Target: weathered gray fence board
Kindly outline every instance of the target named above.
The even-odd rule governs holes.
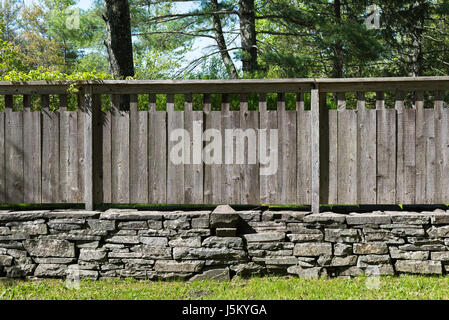
[[[19,112],[13,111],[13,96],[6,96],[5,99],[5,155],[6,187],[6,203],[22,203],[24,200],[24,188],[23,161],[24,157],[23,152],[23,113]]]
[[[85,124],[84,103],[83,99],[81,95],[79,95],[78,107],[77,112],[77,154],[78,176],[78,186],[76,196],[76,201],[81,203],[85,202],[85,150],[84,146],[85,128]]]
[[[190,204],[198,204],[203,203],[203,176],[202,153],[202,141],[197,141],[197,136],[201,140],[203,129],[203,111],[192,111],[190,107],[189,110],[184,111],[184,128],[189,134],[189,139],[185,139],[185,149],[190,149],[189,164],[184,165],[184,173],[185,203]]]
[[[416,173],[415,150],[415,109],[409,109],[399,108],[397,111],[397,166],[396,189],[396,202],[402,204],[415,204],[415,177]]]
[[[23,114],[24,130],[24,189],[24,203],[41,203],[41,113],[31,111],[31,96],[24,96],[24,110]]]
[[[297,143],[296,139],[297,137],[297,128],[296,124],[297,118],[297,111],[281,110],[278,114],[279,142],[279,165],[278,170],[279,174],[278,199],[278,203],[283,204],[293,204],[297,202],[297,171],[296,173],[297,163],[296,151]]]
[[[329,110],[328,116],[329,130],[329,138],[328,171],[328,204],[338,204],[338,121],[337,110]]]
[[[49,110],[49,95],[42,95],[42,107],[43,111],[42,118],[42,195],[42,203],[56,203],[60,201],[60,186],[59,163],[59,112],[54,112]]]
[[[60,174],[61,202],[74,203],[76,198],[75,196],[78,191],[78,177],[77,148],[78,120],[76,111],[67,111],[67,97],[61,94],[60,99]]]
[[[337,111],[338,142],[337,163],[337,202],[340,204],[353,204],[357,203],[357,123],[357,111],[345,109]]]
[[[311,204],[311,112],[308,110],[298,110],[297,117],[297,188],[297,200],[299,204]]]
[[[184,111],[168,111],[167,129],[169,134],[168,139],[168,148],[167,171],[167,203],[172,204],[183,204],[185,199],[184,182],[184,164],[187,158],[187,152],[183,151],[181,147],[186,139],[189,138],[184,135],[181,137],[177,135],[171,136],[169,135],[173,134],[175,129],[184,129]],[[183,134],[181,130],[179,134]]]
[[[237,156],[236,151],[236,139],[232,138],[232,141],[227,141],[223,146],[223,152],[224,162],[222,176],[223,187],[222,192],[222,202],[224,203],[235,204],[240,203],[241,186],[240,171],[240,165],[236,164],[236,160]],[[223,110],[222,129],[224,133],[227,130],[238,130],[240,127],[240,113],[236,111],[230,111],[228,107],[227,110]]]
[[[438,183],[436,183],[435,196],[434,201],[437,203],[445,204],[449,203],[449,109],[447,108],[443,109],[443,101],[440,99],[435,109],[435,139],[436,161],[435,171]]]
[[[130,125],[129,120],[129,111],[119,109],[119,96],[115,96],[113,99],[113,105],[111,127],[111,154],[112,166],[111,179],[112,201],[114,203],[130,203],[129,174],[129,129]]]
[[[209,112],[205,112],[205,129],[214,129],[218,130],[216,137],[209,137],[205,136],[204,159],[205,159],[204,170],[204,199],[205,203],[217,204],[221,203],[222,183],[223,185],[222,172],[222,148],[218,148],[211,149],[214,143],[215,138],[221,139],[221,135],[218,134],[221,130],[222,115],[221,111],[211,111]]]
[[[149,111],[148,134],[148,168],[149,173],[148,177],[149,185],[149,194],[148,199],[149,203],[162,204],[167,203],[167,112],[163,111]]]
[[[130,112],[130,142],[129,146],[130,158],[130,203],[148,203],[148,122],[148,111],[138,111],[137,99],[137,95],[131,95]]]
[[[278,144],[271,140],[270,130],[278,130],[278,111],[264,111],[260,113],[260,130],[266,130],[266,145],[262,145],[259,140],[259,147],[261,147],[261,156],[266,158],[260,162],[268,163],[266,164],[260,164],[260,167],[268,169],[269,165],[268,164],[270,153],[271,152],[274,154],[276,163],[276,170],[272,174],[260,175],[260,200],[262,204],[274,204],[277,202],[278,182],[277,170],[279,169],[278,150]],[[271,162],[270,165],[274,165]]]
[[[103,134],[104,114],[101,109],[102,105],[101,99],[101,95],[94,94],[92,98],[92,142],[93,162],[92,166],[93,174],[93,204],[100,204],[104,202],[103,191],[104,178],[103,163],[103,145],[104,139]]]
[[[6,203],[6,195],[5,164],[5,112],[0,112],[0,202],[2,203]]]
[[[241,188],[241,204],[260,204],[260,195],[259,162],[257,158],[258,146],[258,139],[257,134],[259,126],[259,113],[256,111],[250,111],[242,110],[241,106],[240,117],[240,127],[245,137],[244,152],[244,163],[240,166]],[[253,136],[252,141],[250,141],[249,136]],[[248,135],[245,135],[247,131]]]
[[[359,132],[358,137],[358,149],[357,153],[358,161],[358,185],[357,203],[362,204],[376,204],[377,201],[376,196],[377,192],[376,191],[377,186],[376,181],[377,146],[376,127],[377,120],[376,115],[376,110],[366,108],[364,97],[359,94],[358,99],[358,128]]]
[[[390,204],[395,203],[396,195],[396,111],[393,109],[379,109],[377,112],[377,204]]]
[[[112,140],[111,132],[111,128],[112,116],[110,111],[108,109],[102,113],[102,127],[103,135],[102,152],[103,188],[103,203],[112,203],[112,192],[111,179],[112,167],[111,138]]]

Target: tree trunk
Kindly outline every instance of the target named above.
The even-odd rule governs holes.
[[[343,64],[344,66],[343,57],[344,55],[343,50],[343,46],[342,41],[338,40],[333,44],[334,50],[333,69],[332,73],[332,77],[335,78],[342,78],[343,76]],[[342,22],[341,21],[341,5],[340,0],[335,0],[334,3],[334,7],[335,23],[337,27],[338,28],[339,28]]]
[[[255,11],[254,0],[239,0],[239,7],[240,29],[242,51],[242,68],[244,72],[248,72],[252,73],[256,71],[258,67],[257,64],[257,45],[256,41],[255,18]]]
[[[105,7],[106,11],[103,18],[106,23],[106,38],[105,43],[109,58],[109,68],[111,73],[116,77],[124,79],[129,76],[134,76],[133,58],[129,6],[128,0],[104,0]]]
[[[213,14],[213,21],[215,37],[222,59],[230,78],[234,79],[238,79],[238,74],[235,66],[229,54],[223,33],[222,28],[221,20],[219,14]],[[211,0],[211,8],[213,12],[218,11],[218,4],[217,0]]]

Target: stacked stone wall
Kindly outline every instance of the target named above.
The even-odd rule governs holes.
[[[144,211],[111,209],[104,212],[64,210],[58,211],[0,211],[0,278],[88,278],[93,279],[123,277],[154,280],[163,279],[209,279],[228,280],[235,276],[246,277],[270,274],[299,276],[313,278],[328,276],[391,275],[402,273],[440,275],[449,272],[449,212],[441,210],[430,212],[377,212],[344,214],[328,213],[312,214],[308,212],[288,211],[234,211],[229,208],[218,207],[216,211]]]

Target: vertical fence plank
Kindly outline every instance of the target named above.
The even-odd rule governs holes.
[[[296,111],[287,111],[285,104],[285,94],[281,93],[278,93],[278,117],[279,139],[279,170],[278,168],[279,185],[278,189],[279,193],[278,203],[282,204],[291,204],[296,203],[297,185],[297,175],[296,168],[297,164],[296,149],[296,138],[297,134],[296,127],[296,118],[297,116]]]
[[[112,143],[111,139],[112,135],[111,130],[112,115],[112,111],[108,105],[108,109],[102,113],[103,117],[102,124],[102,135],[103,139],[102,148],[102,163],[103,185],[103,203],[112,203],[112,189],[111,182],[112,164],[111,153]]]
[[[76,194],[78,191],[78,174],[77,151],[77,123],[78,121],[76,112],[70,111],[67,110],[67,95],[60,95],[60,157],[59,155],[60,163],[60,174],[61,202],[75,202]]]
[[[130,143],[129,134],[129,111],[120,108],[120,95],[113,95],[112,101],[113,105],[111,127],[111,158],[112,162],[111,179],[112,203],[129,203],[130,200],[129,195],[129,141]]]
[[[297,171],[297,198],[298,204],[311,204],[311,129],[311,112],[304,109],[304,93],[297,93]]]
[[[328,155],[328,191],[327,189],[328,197],[328,204],[338,204],[338,110],[333,109],[329,109],[328,112],[328,144],[329,148]],[[324,165],[323,160],[320,165]]]
[[[435,130],[434,109],[424,109],[424,95],[422,91],[418,91],[416,94],[416,99],[415,103],[416,109],[416,203],[421,204],[432,203],[435,187],[435,143],[434,139],[435,135]]]
[[[5,173],[6,175],[5,168],[5,112],[0,112],[0,203],[6,203],[6,178]],[[39,201],[40,203],[40,198]]]
[[[204,166],[204,202],[208,204],[218,204],[222,202],[222,185],[223,181],[222,176],[222,139],[221,135],[222,129],[222,116],[221,111],[205,111],[205,125],[206,133],[204,139],[205,141],[204,154],[203,154],[205,163]],[[210,135],[207,134],[208,131]]]
[[[130,100],[130,199],[131,203],[148,203],[148,147],[148,112],[138,110],[138,95],[131,95]]]
[[[320,123],[323,119],[327,120],[327,115],[323,115],[327,112],[327,108],[320,97],[319,90],[317,89],[311,89],[311,98],[310,103],[312,115],[311,123],[312,133],[312,213],[320,213],[320,201],[326,204],[327,200],[325,194],[321,188],[322,181],[323,177],[323,173],[321,172],[320,159],[323,155],[324,147],[323,138],[320,134]],[[327,133],[323,132],[324,136]]]
[[[24,125],[24,175],[25,179],[24,184],[24,203],[41,203],[41,112],[33,112],[31,109],[31,95],[24,95],[23,99],[24,107],[23,119]]]
[[[278,130],[278,111],[267,110],[266,95],[261,95],[259,99],[260,126],[261,134],[265,134],[265,139],[259,139],[260,161],[260,171],[264,170],[266,174],[260,175],[260,200],[262,204],[274,204],[277,202],[278,180],[277,172],[279,168],[279,154],[278,150],[279,134],[276,134],[277,139],[275,141],[271,139],[272,135],[272,130]],[[274,172],[269,172],[268,168],[272,166],[276,169]],[[270,159],[270,154],[274,154],[274,159]],[[275,164],[271,162],[274,160]]]
[[[167,203],[172,204],[180,204],[184,203],[185,196],[184,189],[184,164],[186,161],[187,150],[183,150],[184,142],[188,137],[183,134],[180,136],[174,133],[177,131],[184,128],[184,111],[174,111],[174,98],[172,94],[167,95],[167,110],[168,118],[167,122],[168,138],[168,150],[167,173]]]
[[[383,102],[379,102],[375,104],[381,109],[377,109],[377,204],[394,204],[396,197],[396,127],[396,111],[393,109],[388,109],[382,108]]]
[[[84,113],[84,149],[85,181],[84,191],[85,193],[84,199],[85,203],[85,210],[94,210],[93,179],[93,134],[92,136],[93,119],[92,115],[93,103],[92,87],[85,88],[84,97],[83,109]]]
[[[60,201],[59,172],[59,113],[49,110],[49,95],[41,95],[42,111],[42,142],[42,203],[56,203]]]
[[[202,153],[202,143],[203,121],[203,111],[193,111],[193,103],[191,94],[185,94],[184,129],[188,132],[188,139],[185,139],[185,150],[190,149],[189,162],[184,167],[185,200],[185,203],[190,204],[199,204],[203,202],[203,176]]]
[[[260,191],[259,164],[257,154],[258,151],[257,132],[259,128],[259,113],[256,111],[248,111],[248,97],[246,94],[242,94],[240,98],[240,127],[243,136],[241,140],[244,155],[243,162],[241,166],[241,204],[260,204]]]
[[[376,204],[377,200],[376,193],[376,173],[377,158],[376,149],[376,110],[366,108],[365,99],[365,94],[361,92],[357,93],[358,127],[359,132],[358,137],[358,149],[357,153],[358,161],[358,182],[357,184],[358,188],[357,199],[359,204]]]
[[[398,92],[396,99],[395,108],[397,112],[397,163],[396,192],[396,203],[405,204],[415,204],[415,176],[416,172],[415,153],[415,109],[404,109],[404,92]]]
[[[13,111],[13,96],[5,96],[5,110],[6,114],[5,125],[5,154],[6,186],[6,203],[24,203],[24,171],[23,136],[23,113],[20,111]]]
[[[78,185],[75,202],[81,203],[85,203],[85,143],[84,139],[85,133],[84,129],[85,125],[84,104],[84,97],[82,94],[78,94],[77,97],[78,101],[77,116],[77,155]]]
[[[104,114],[101,109],[102,105],[101,100],[101,95],[95,93],[92,98],[92,142],[93,162],[92,166],[93,172],[93,205],[104,203],[103,191],[104,186],[103,182],[104,178],[103,165],[103,145],[104,138],[103,134]]]
[[[222,203],[232,204],[236,204],[240,203],[241,194],[240,165],[236,164],[237,153],[236,145],[236,141],[231,133],[236,132],[240,126],[240,121],[239,112],[235,111],[230,111],[229,95],[222,95],[222,134],[224,138],[223,148],[222,146],[223,153],[222,157],[224,161],[222,175],[223,188],[222,189]]]
[[[148,135],[148,170],[149,192],[148,199],[149,203],[159,204],[163,204],[167,202],[167,112],[163,111],[155,111],[155,108],[151,108],[149,112]]]
[[[449,108],[444,108],[443,91],[437,91],[435,95],[434,107],[435,117],[435,139],[436,161],[435,160],[436,168],[435,173],[439,180],[435,187],[435,197],[434,199],[435,203],[444,204],[449,203]]]
[[[337,179],[338,183],[337,196],[337,202],[340,204],[353,204],[357,203],[357,119],[357,111],[346,109],[346,107],[340,107],[337,112],[338,151],[337,154]],[[339,100],[339,105],[347,105],[342,95]]]

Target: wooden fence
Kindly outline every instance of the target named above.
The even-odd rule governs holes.
[[[69,107],[67,92],[70,82],[47,83],[38,81],[25,83],[0,82],[0,95],[4,96],[5,112],[0,112],[0,203],[86,203],[86,208],[92,209],[97,203],[199,204],[307,204],[317,213],[320,204],[449,204],[449,111],[445,97],[449,87],[449,77],[422,77],[415,78],[244,80],[179,81],[88,81],[75,84],[80,90],[75,108]],[[278,129],[277,171],[271,175],[260,175],[261,163],[248,164],[249,150],[257,150],[259,144],[243,149],[245,163],[220,164],[174,164],[168,157],[175,143],[168,138],[173,129],[183,128],[192,136],[194,121],[201,121],[201,132],[206,129]],[[211,94],[221,94],[220,110],[212,108]],[[268,108],[267,95],[277,93],[276,108]],[[230,108],[230,94],[240,96],[239,108]],[[129,110],[120,106],[120,94],[130,97]],[[175,94],[184,96],[184,108],[175,108]],[[156,108],[156,95],[166,95],[165,106]],[[201,108],[194,107],[192,96],[202,94]],[[236,151],[234,145],[223,145],[223,155]],[[39,95],[38,110],[33,111],[31,100],[35,95]],[[106,110],[101,96],[109,95],[111,108]],[[50,108],[50,97],[57,97],[58,107],[54,110]],[[139,108],[138,97],[146,95],[145,109]],[[256,108],[249,108],[249,95],[253,98],[257,94]],[[190,163],[195,153],[202,153],[189,142],[192,153]],[[287,107],[286,98],[295,95],[294,102]],[[20,99],[23,108],[14,107]]]

